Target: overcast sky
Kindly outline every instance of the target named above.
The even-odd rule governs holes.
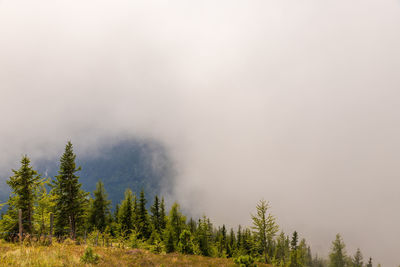
[[[233,0],[169,1],[98,1],[91,0],[69,1],[35,1],[1,0],[0,8],[0,173],[15,167],[22,153],[28,153],[33,159],[58,157],[66,141],[71,139],[82,154],[105,143],[129,137],[148,137],[157,139],[169,149],[179,174],[174,185],[175,197],[189,213],[200,215],[204,212],[217,223],[249,224],[250,215],[259,199],[269,200],[280,224],[287,233],[296,230],[311,243],[314,251],[326,255],[337,232],[341,233],[351,255],[360,246],[365,258],[370,257],[386,266],[398,266],[400,262],[400,212],[400,2],[396,0],[270,0],[238,1]]]

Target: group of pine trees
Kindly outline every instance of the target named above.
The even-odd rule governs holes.
[[[111,212],[111,205],[102,182],[98,182],[92,197],[82,189],[77,173],[81,168],[76,166],[72,143],[68,142],[61,157],[58,175],[53,179],[42,178],[32,167],[28,156],[23,156],[20,169],[15,170],[7,182],[12,192],[7,203],[7,212],[1,215],[0,224],[0,234],[5,239],[11,240],[18,234],[18,211],[22,210],[22,226],[25,234],[36,235],[48,234],[50,230],[50,213],[54,214],[54,235],[60,238],[67,236],[75,240],[91,232],[101,232],[111,237],[126,240],[131,247],[147,247],[156,252],[176,252],[216,257],[237,257],[249,255],[257,260],[277,266],[298,267],[306,266],[313,267],[372,267],[372,258],[365,265],[359,249],[353,257],[346,256],[344,243],[339,235],[332,244],[332,251],[328,260],[312,256],[311,249],[304,238],[300,240],[296,230],[290,237],[283,232],[279,233],[279,227],[274,216],[269,213],[269,204],[263,200],[258,203],[256,214],[252,215],[253,226],[249,228],[237,227],[236,231],[232,228],[228,230],[225,225],[215,228],[208,217],[204,216],[197,220],[187,218],[181,213],[179,205],[174,203],[167,212],[164,198],[155,197],[149,210],[143,189],[138,196],[128,189],[122,202],[116,205],[114,212]]]

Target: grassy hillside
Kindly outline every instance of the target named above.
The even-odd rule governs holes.
[[[2,266],[38,266],[42,267],[47,266],[90,266],[92,265],[82,263],[80,258],[84,253],[86,247],[82,245],[60,244],[55,244],[51,246],[23,246],[2,242],[0,245],[0,261]],[[175,254],[166,254],[162,255],[154,254],[146,250],[98,247],[94,247],[94,252],[100,256],[100,260],[96,266],[188,266],[235,266],[232,259],[214,258],[190,255]],[[257,265],[260,266],[268,266],[266,265]]]

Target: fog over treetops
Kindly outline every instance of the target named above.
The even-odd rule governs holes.
[[[400,156],[400,2],[393,0],[359,0],[205,1],[93,1],[35,1],[1,0],[0,5],[0,164],[1,181],[6,180],[11,169],[17,167],[21,155],[27,153],[33,161],[54,159],[60,156],[67,140],[71,140],[79,157],[97,153],[104,144],[112,144],[131,138],[156,140],[166,148],[176,171],[171,199],[179,201],[183,208],[195,216],[205,213],[217,223],[249,224],[249,212],[261,197],[271,202],[272,210],[285,232],[297,231],[309,241],[315,251],[325,256],[337,232],[341,233],[351,255],[359,246],[363,253],[386,266],[397,266],[400,262],[399,168]]]

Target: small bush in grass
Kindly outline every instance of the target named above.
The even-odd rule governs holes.
[[[87,247],[85,251],[83,257],[82,255],[81,260],[83,263],[90,264],[97,264],[99,261],[99,255],[94,253],[92,248],[91,247]]]
[[[63,242],[64,245],[75,245],[75,241],[70,238],[66,238]]]
[[[128,243],[129,241],[129,247],[134,248],[141,248],[143,244],[143,242],[142,240],[138,238],[138,234],[134,231],[132,231],[132,232],[129,236]]]
[[[252,256],[248,255],[244,255],[246,256],[239,256],[239,257],[234,259],[234,263],[242,267],[256,267],[255,260]]]

